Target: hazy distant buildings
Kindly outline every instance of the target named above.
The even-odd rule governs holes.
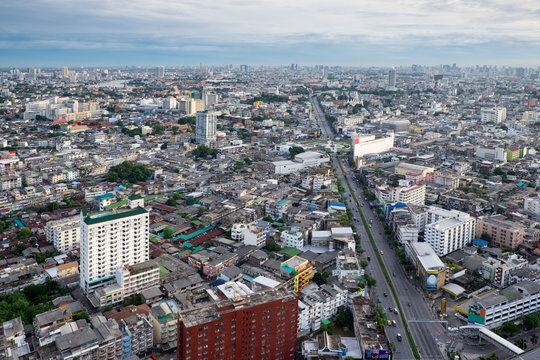
[[[393,67],[389,70],[388,75],[388,90],[396,90],[396,71],[394,67]]]
[[[208,146],[212,143],[216,141],[217,117],[216,112],[208,111],[199,111],[196,115],[196,142],[200,144],[204,144]]]
[[[164,77],[165,73],[165,69],[164,66],[160,66],[156,68],[156,73],[157,77],[161,78]]]

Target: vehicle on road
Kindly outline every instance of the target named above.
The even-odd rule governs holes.
[[[380,254],[383,255],[384,255],[384,254],[383,250],[380,250]]]
[[[387,322],[388,326],[392,326],[392,322],[389,320],[387,320]]]
[[[395,320],[392,320],[392,325],[395,327],[397,327],[397,324]]]
[[[402,337],[400,333],[397,333],[396,338],[397,336],[397,340],[401,342],[402,341]]]
[[[396,277],[396,273],[394,272],[393,271],[393,276]]]
[[[407,303],[407,306],[410,307],[412,305],[409,303]]]
[[[383,293],[384,297],[388,297],[388,294],[385,292]]]
[[[379,298],[377,298],[377,302],[380,303],[381,303],[381,299]]]
[[[398,313],[398,309],[396,308],[394,308],[394,312],[397,314]]]
[[[371,259],[369,255],[367,258],[368,261],[371,261]]]

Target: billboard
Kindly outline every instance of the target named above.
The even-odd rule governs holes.
[[[438,272],[428,272],[426,278],[426,289],[429,290],[437,290],[438,276]]]
[[[390,358],[390,350],[380,349],[367,350],[366,348],[364,359],[367,360],[388,359]]]

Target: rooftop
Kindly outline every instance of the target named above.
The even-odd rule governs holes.
[[[100,213],[90,216],[84,217],[84,221],[87,225],[91,225],[111,221],[116,220],[133,216],[140,215],[148,213],[146,209],[140,207],[131,210],[120,212],[114,213],[108,212]]]

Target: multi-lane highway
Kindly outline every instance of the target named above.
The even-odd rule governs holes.
[[[366,250],[366,254],[371,260],[367,269],[371,276],[378,281],[372,293],[375,298],[381,298],[381,304],[386,310],[388,319],[396,321],[397,326],[388,326],[387,331],[390,339],[396,346],[395,359],[415,359],[406,337],[405,328],[400,316],[394,312],[390,312],[388,308],[398,308],[396,300],[400,302],[404,317],[408,320],[435,320],[427,302],[421,292],[409,281],[383,232],[383,227],[365,199],[362,189],[353,175],[355,170],[349,167],[348,162],[342,160],[338,157],[332,157],[333,165],[337,178],[341,181],[345,191],[344,195],[348,202],[354,215],[352,221],[360,235],[362,247]],[[442,359],[443,356],[439,348],[439,342],[444,342],[448,340],[441,325],[434,323],[411,323],[409,327],[422,359]],[[322,132],[322,139],[331,139],[333,134],[316,99],[312,95],[313,110]],[[383,251],[382,260],[398,296],[398,300],[394,298],[374,251]],[[372,223],[370,230],[378,249],[373,248],[358,211],[361,211],[368,223]],[[402,334],[402,341],[397,341],[397,333]],[[354,195],[361,206],[357,209]],[[346,177],[351,187],[350,190],[345,179]]]

